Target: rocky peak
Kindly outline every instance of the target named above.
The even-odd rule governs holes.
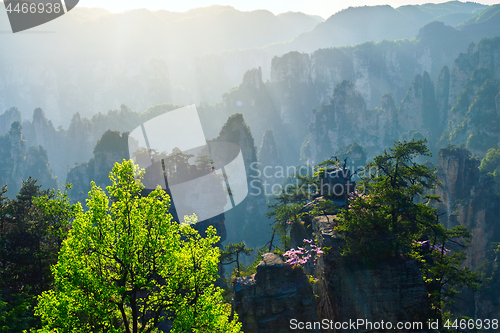
[[[437,110],[441,116],[440,122],[440,126],[445,129],[447,119],[447,115],[449,108],[450,81],[450,74],[448,66],[444,66],[440,72],[437,79],[436,88],[436,104]]]
[[[219,135],[214,141],[234,143],[240,147],[244,162],[249,193],[246,199],[236,207],[226,212],[226,225],[228,229],[228,240],[232,242],[244,240],[249,247],[259,247],[265,244],[271,236],[270,222],[266,217],[266,200],[261,180],[258,174],[258,170],[254,167],[257,160],[256,148],[254,145],[254,140],[250,129],[247,125],[242,114],[235,114],[230,116],[222,128]],[[261,230],[260,234],[255,234],[254,230]],[[231,160],[223,157],[219,160]]]
[[[247,171],[249,171],[251,163],[258,161],[256,155],[256,150],[254,144],[254,140],[250,130],[244,119],[242,114],[235,114],[230,116],[227,121],[222,128],[218,137],[216,141],[224,142],[228,142],[236,144],[241,148]]]
[[[262,71],[260,66],[259,68],[255,68],[247,71],[244,75],[242,84],[249,88],[257,90],[260,90],[262,85],[263,85],[262,78]]]
[[[44,148],[40,146],[27,148],[25,140],[22,133],[23,129],[21,123],[17,121],[12,123],[9,132],[5,135],[0,137],[0,185],[9,185],[9,190],[8,195],[15,195],[20,188],[23,180],[25,180],[30,176],[38,180],[38,184],[44,189],[53,188],[57,188],[57,182],[49,165],[47,154]]]
[[[14,108],[14,107],[7,110],[1,115],[0,116],[0,135],[3,135],[7,133],[11,127],[12,122],[21,122],[21,115],[20,111],[16,108]]]
[[[434,136],[439,130],[435,125],[439,123],[434,90],[434,86],[428,73],[425,71],[423,75],[416,75],[406,94],[400,106],[398,114],[398,121],[401,139],[411,139],[410,131],[419,131],[425,135],[429,134]]]
[[[267,182],[271,186],[274,184],[283,182],[285,178],[276,178],[275,176],[277,171],[276,168],[281,165],[281,161],[273,131],[269,128],[264,135],[258,156],[259,166],[262,175],[263,181]]]
[[[272,59],[271,70],[271,80],[272,82],[303,83],[309,83],[311,79],[311,73],[310,58],[308,54],[295,52],[290,52],[280,57],[275,57]]]
[[[103,135],[94,148],[94,179],[96,183],[103,187],[110,185],[109,174],[116,162],[121,162],[125,159],[129,160],[128,139],[128,133],[119,134],[121,132],[108,130]]]
[[[317,246],[327,249],[318,259],[317,264],[292,267],[275,254],[271,253],[265,254],[254,275],[237,278],[234,285],[234,309],[239,315],[245,332],[290,332],[291,319],[308,322],[313,322],[325,318],[334,322],[347,322],[361,318],[373,322],[378,321],[382,318],[387,322],[396,322],[403,321],[424,323],[423,329],[417,332],[427,332],[425,324],[429,317],[428,295],[419,269],[414,261],[401,258],[394,258],[371,266],[353,265],[351,260],[341,255],[342,240],[335,231],[335,216],[321,216],[313,219],[311,229]],[[341,329],[334,327],[320,330],[324,332],[349,333],[360,332],[376,332],[371,328],[367,327],[356,330],[348,328]],[[313,285],[305,277],[306,272],[318,279]],[[301,246],[303,235],[297,234],[299,238],[291,241]]]

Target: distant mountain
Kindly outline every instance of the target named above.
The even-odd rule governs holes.
[[[293,12],[276,15],[264,10],[242,12],[228,6],[214,6],[177,13],[142,9],[113,14],[101,9],[78,8],[58,19],[20,34],[4,34],[0,42],[0,111],[16,105],[27,118],[36,107],[42,107],[55,124],[68,124],[73,113],[78,112],[86,116],[118,108],[122,103],[141,110],[160,103],[179,101],[186,103],[202,100],[196,92],[203,83],[197,81],[196,60],[201,55],[251,47],[261,47],[272,43],[290,40],[301,33],[312,29],[322,18]],[[10,28],[4,7],[0,5],[0,31],[8,32]]]
[[[476,15],[470,18],[456,27],[462,30],[476,34],[480,33],[488,37],[494,37],[500,34],[500,5],[498,4],[492,6]]]
[[[358,44],[367,41],[393,40],[407,38],[413,38],[423,26],[433,21],[440,20],[449,25],[455,23],[459,17],[465,20],[471,18],[474,14],[487,8],[487,6],[476,3],[468,2],[451,1],[440,4],[410,5],[393,8],[389,5],[379,6],[350,7],[333,15],[324,22],[316,26],[312,31],[306,32],[296,37],[291,43],[291,49],[298,51],[311,52],[319,48]]]
[[[439,18],[447,22],[467,20],[489,7],[473,3],[463,3],[455,1],[437,5],[407,6],[396,8],[384,6],[349,8],[334,15],[323,23],[321,18],[300,13],[287,13],[276,15],[264,10],[242,12],[228,6],[216,6],[195,9],[182,13],[164,11],[134,10],[115,14],[99,9],[78,8],[63,17],[21,34],[4,34],[0,40],[0,111],[16,105],[26,119],[36,107],[41,107],[56,126],[69,124],[72,114],[78,112],[85,117],[117,108],[124,104],[135,110],[143,110],[161,103],[185,104],[206,102],[212,104],[219,102],[223,93],[240,83],[244,74],[248,69],[261,67],[263,81],[270,79],[272,58],[292,51],[313,52],[318,49],[357,44],[361,42],[413,38],[425,24]],[[6,14],[0,5],[0,31],[9,31],[9,26]],[[460,41],[466,44],[481,38],[482,30],[472,37],[464,30]],[[437,43],[455,40],[434,38]]]

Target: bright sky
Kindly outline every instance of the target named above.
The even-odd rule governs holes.
[[[308,14],[318,15],[327,18],[336,12],[350,6],[377,5],[388,4],[394,7],[409,4],[421,4],[431,2],[437,3],[446,2],[441,0],[431,1],[416,0],[412,1],[404,0],[359,0],[349,1],[327,0],[80,0],[79,6],[88,7],[97,7],[104,8],[113,12],[119,12],[124,10],[140,8],[147,8],[153,10],[163,9],[176,12],[183,12],[193,8],[215,5],[229,5],[234,7],[239,10],[248,11],[259,9],[266,9],[276,14],[291,11],[299,11]],[[497,0],[481,0],[480,3],[492,5],[499,2]]]

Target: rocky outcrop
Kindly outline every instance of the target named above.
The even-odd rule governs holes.
[[[272,253],[266,253],[257,268],[257,273],[250,276],[236,278],[234,285],[234,308],[243,324],[243,332],[276,333],[291,332],[291,321],[295,319],[299,322],[311,322],[318,321],[315,311],[314,301],[315,297],[306,275],[301,268],[293,268],[282,260],[280,256]],[[317,330],[306,330],[310,332],[321,332]]]
[[[353,83],[344,81],[335,88],[333,96],[329,103],[321,105],[317,111],[314,110],[309,127],[309,134],[304,147],[304,159],[312,164],[320,162],[327,158],[340,147],[347,146],[355,142],[370,152],[370,158],[374,156],[389,142],[397,138],[396,109],[391,95],[384,95],[382,102],[382,108],[373,110],[367,110],[366,105],[362,96]]]
[[[285,179],[284,173],[280,174],[279,169],[282,165],[275,138],[272,130],[267,130],[263,137],[261,146],[259,150],[258,157],[259,169],[261,173],[261,178],[263,182],[269,185],[263,184],[264,187],[268,186],[272,190],[273,185],[277,184],[281,184]],[[270,194],[273,191],[269,191]]]
[[[305,267],[293,269],[274,254],[268,253],[258,267],[255,275],[235,279],[234,307],[243,323],[245,332],[290,332],[290,319],[294,318],[300,321],[312,322],[326,319],[334,323],[354,321],[361,319],[371,322],[421,322],[423,329],[408,330],[408,332],[427,332],[426,322],[430,317],[427,291],[419,269],[414,261],[401,258],[395,258],[371,265],[355,264],[348,258],[341,256],[342,241],[334,230],[335,224],[335,216],[322,216],[312,220],[313,236],[316,240],[319,247],[327,249],[314,266],[308,263]],[[322,327],[322,332],[348,333],[361,332],[380,332],[368,326],[354,328]],[[311,285],[315,296],[313,297],[302,277],[297,282],[298,272],[303,269],[319,280]],[[274,264],[266,264],[267,260]],[[312,298],[314,303],[309,304]]]
[[[20,122],[13,122],[7,134],[0,136],[0,186],[7,185],[9,189],[8,195],[14,196],[21,187],[23,181],[31,177],[37,180],[37,184],[41,185],[42,189],[46,189],[57,188],[57,180],[49,164],[47,152],[42,146],[32,147],[26,148],[26,141],[23,136],[23,130]]]
[[[239,146],[241,150],[245,166],[245,170],[247,179],[248,195],[243,201],[234,208],[225,213],[228,232],[228,241],[233,242],[239,242],[244,241],[248,247],[261,247],[270,239],[271,235],[270,221],[266,218],[266,202],[265,193],[258,173],[257,160],[257,154],[252,134],[243,117],[241,114],[235,114],[228,118],[226,123],[222,128],[218,137],[212,142],[227,142],[235,144]],[[220,157],[221,160],[231,160],[225,157]],[[259,233],[254,231],[259,229]]]
[[[16,121],[21,123],[21,115],[20,111],[16,108],[10,108],[0,115],[0,136],[4,135],[8,132],[11,127],[11,124]]]
[[[450,74],[448,66],[444,66],[440,72],[437,79],[436,86],[436,103],[437,111],[440,115],[439,122],[439,127],[443,129],[446,127],[447,113],[449,109],[450,79]]]
[[[334,230],[335,220],[333,216],[325,216],[314,219],[312,226],[314,231],[313,236],[317,239],[319,248],[330,248],[326,253],[319,258],[316,267],[316,276],[319,280],[314,289],[317,296],[317,317],[333,319],[335,321],[345,321],[363,318],[369,321],[389,321],[394,323],[400,321],[426,322],[429,317],[429,305],[427,299],[427,292],[420,271],[414,261],[401,258],[396,258],[378,263],[373,266],[353,265],[350,259],[341,256],[340,249],[343,243]],[[366,329],[364,330],[338,330],[334,332],[368,332],[372,330]],[[420,332],[426,330],[414,330]]]
[[[279,255],[271,253],[265,254],[254,275],[236,278],[234,282],[234,309],[240,316],[245,332],[288,332],[292,327],[292,319],[301,322],[334,323],[329,325],[322,325],[306,327],[302,331],[315,331],[340,333],[369,332],[381,332],[385,330],[364,325],[354,327],[350,325],[342,326],[342,323],[362,320],[373,323],[382,321],[394,324],[401,322],[419,322],[422,326],[407,332],[427,332],[427,321],[430,317],[430,307],[427,290],[420,271],[415,261],[401,256],[394,256],[367,263],[350,256],[342,256],[343,240],[336,230],[336,209],[329,209],[322,215],[314,217],[304,213],[301,223],[293,223],[290,233],[290,242],[294,249],[301,250],[294,253],[303,259],[294,262],[293,249],[286,253],[290,258],[285,264]],[[351,192],[355,186],[348,171],[343,168],[327,170],[324,184],[339,185],[344,189],[344,193]],[[343,206],[348,199],[344,196],[326,194],[308,203],[303,207],[302,212],[307,213],[327,199],[332,201],[339,206]],[[315,255],[314,259],[307,257],[305,252]]]
[[[279,126],[279,114],[275,107],[273,99],[271,97],[269,89],[262,80],[262,71],[260,67],[249,70],[244,74],[242,82],[238,87],[232,89],[222,96],[222,101],[216,106],[219,110],[217,113],[218,117],[223,116],[220,120],[224,121],[231,116],[237,113],[242,114],[247,123],[252,123],[252,135],[260,140],[267,129]],[[220,130],[223,124],[219,124],[217,130]]]
[[[436,188],[436,195],[441,197],[442,202],[438,207],[439,213],[445,213],[441,222],[449,229],[458,225],[465,226],[473,235],[472,242],[468,250],[465,265],[473,269],[477,269],[484,263],[491,244],[500,241],[500,221],[499,217],[500,209],[500,200],[495,193],[495,183],[490,176],[479,174],[479,160],[471,157],[470,152],[464,149],[454,148],[456,149],[442,149],[439,153],[438,179],[442,185]]]
[[[425,137],[429,138],[433,143],[444,129],[438,125],[443,123],[437,108],[435,96],[434,86],[428,73],[424,71],[423,75],[417,75],[410,86],[399,108],[397,122],[399,126],[400,138],[405,140],[409,140],[413,137],[415,132],[419,132]]]
[[[479,172],[479,160],[470,156],[470,152],[464,149],[455,148],[453,149],[442,149],[439,153],[438,179],[442,185],[436,188],[436,195],[440,196],[442,201],[437,207],[440,214],[444,214],[441,220],[445,227],[450,228],[460,225],[466,227],[472,234],[472,240],[467,250],[467,259],[463,264],[472,269],[486,272],[491,271],[491,266],[497,263],[489,261],[492,245],[500,241],[500,199],[495,193],[495,183],[492,177]],[[490,282],[484,281],[485,287],[474,293],[468,289],[455,303],[456,312],[476,318],[485,319],[494,319],[496,314],[500,313],[498,294],[484,291],[487,285],[491,288]]]
[[[67,175],[66,182],[72,184],[73,188],[70,192],[70,198],[75,202],[80,202],[84,203],[90,188],[90,182],[94,180],[95,184],[103,189],[112,184],[108,176],[116,162],[121,163],[124,159],[129,160],[128,141],[128,133],[121,134],[115,131],[106,131],[98,142],[94,149],[94,156],[87,162],[76,166],[69,170]]]

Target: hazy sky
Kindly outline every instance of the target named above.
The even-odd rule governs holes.
[[[117,12],[129,9],[142,8],[146,8],[154,10],[161,9],[172,11],[181,12],[198,7],[204,7],[212,5],[230,5],[240,10],[248,11],[258,9],[266,9],[276,14],[289,11],[300,11],[309,14],[319,15],[325,18],[327,18],[339,10],[352,6],[374,5],[387,4],[396,7],[407,4],[421,4],[429,2],[439,3],[444,1],[421,1],[417,0],[413,1],[403,0],[375,0],[371,1],[367,0],[343,1],[333,0],[80,0],[80,6],[89,7],[99,7],[107,9],[113,12]],[[498,0],[483,0],[479,3],[488,4],[493,4],[498,3]]]

